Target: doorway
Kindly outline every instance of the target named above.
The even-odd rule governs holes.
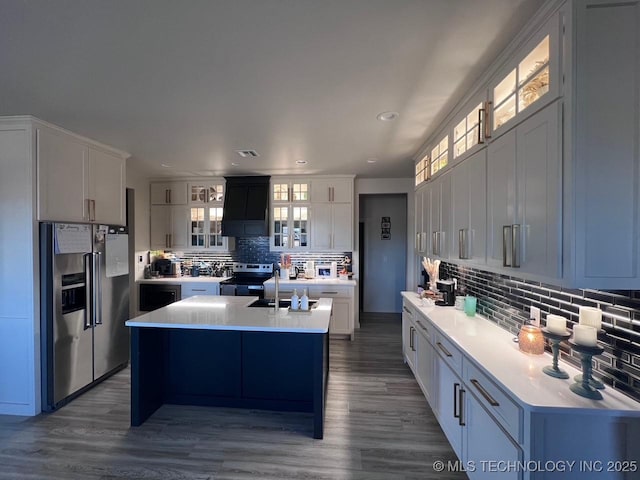
[[[360,233],[359,237],[361,296],[360,309],[364,312],[387,313],[400,313],[402,309],[401,291],[405,289],[406,283],[407,239],[407,194],[368,194],[360,196]]]

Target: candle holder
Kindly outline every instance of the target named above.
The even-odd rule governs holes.
[[[570,390],[578,395],[591,399],[599,400],[603,398],[601,393],[591,385],[592,375],[592,357],[595,355],[599,355],[604,352],[604,348],[597,346],[591,346],[581,345],[569,340],[569,343],[573,350],[581,354],[582,375],[580,383],[576,382],[570,386]]]
[[[599,380],[592,377],[589,380],[589,385],[599,390],[601,390],[605,389],[605,384]],[[582,383],[583,379],[583,375],[579,374],[574,377],[575,382]],[[598,330],[598,336],[604,332],[604,331],[605,330],[602,329]]]
[[[571,335],[571,333],[567,331],[560,333],[551,332],[546,328],[542,328],[543,336],[550,341],[553,355],[553,364],[550,366],[546,366],[542,369],[544,373],[555,378],[565,379],[569,378],[569,374],[558,367],[559,345],[563,340],[567,340]]]

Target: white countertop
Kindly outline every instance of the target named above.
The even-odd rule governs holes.
[[[532,411],[553,408],[582,409],[583,413],[608,411],[611,415],[640,416],[640,403],[607,386],[601,392],[604,398],[600,400],[591,400],[577,395],[569,390],[575,376],[582,372],[560,359],[560,365],[569,375],[569,379],[557,379],[543,373],[542,368],[552,363],[552,356],[548,353],[541,355],[529,355],[520,351],[517,343],[513,342],[513,335],[489,320],[479,315],[469,317],[453,307],[424,306],[416,292],[402,292],[402,295],[442,333],[448,338],[485,373],[514,396],[525,407]]]
[[[271,308],[247,307],[259,297],[241,296],[203,296],[191,297],[129,320],[124,325],[131,327],[143,327],[222,330],[276,332],[303,333],[328,333],[333,299],[321,298],[316,307],[308,312],[290,312],[285,308],[281,308],[276,312]]]
[[[174,284],[181,283],[219,283],[231,277],[222,277],[200,276],[196,277],[186,276],[182,276],[180,277],[160,277],[148,279],[140,279],[135,282],[140,283],[148,284],[161,283],[169,283]]]
[[[355,280],[342,280],[338,278],[324,278],[302,279],[280,279],[279,284],[282,286],[303,286],[316,285],[325,286],[329,285],[336,286],[351,286],[355,287],[357,284]],[[266,286],[275,286],[275,281],[273,277],[263,283]]]

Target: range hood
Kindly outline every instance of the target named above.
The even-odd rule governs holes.
[[[223,236],[269,236],[269,176],[237,176],[235,177],[225,177],[226,182],[223,215],[221,227]]]

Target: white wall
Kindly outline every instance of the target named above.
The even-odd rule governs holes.
[[[356,276],[359,270],[359,254],[358,250],[359,240],[359,224],[360,220],[359,216],[360,206],[359,196],[362,194],[407,194],[407,263],[406,268],[407,272],[405,289],[410,290],[417,288],[417,271],[415,257],[413,254],[414,250],[413,240],[415,236],[413,219],[415,215],[414,182],[414,178],[392,178],[380,179],[356,178],[355,183],[355,240],[353,258],[353,271]],[[356,313],[360,306],[356,305]],[[359,318],[356,326],[359,326]]]
[[[362,303],[361,308],[363,312],[375,312],[402,313],[402,299],[398,293],[406,288],[407,226],[407,194],[368,194],[360,196],[360,221],[364,226],[361,239],[364,246],[364,264],[359,265],[360,269],[359,277],[362,294]],[[388,217],[390,221],[390,234],[388,238],[382,238],[381,224],[383,217]]]
[[[135,244],[134,265],[130,267],[134,275],[132,280],[136,280],[143,277],[144,267],[148,261],[148,255],[150,243],[150,196],[149,177],[138,168],[135,159],[129,159],[127,162],[127,171],[126,178],[127,188],[132,188],[135,192],[135,203],[134,226]],[[136,284],[132,281],[130,293],[130,315],[133,317],[138,315],[138,289]],[[141,255],[144,261],[141,263],[137,260]]]

